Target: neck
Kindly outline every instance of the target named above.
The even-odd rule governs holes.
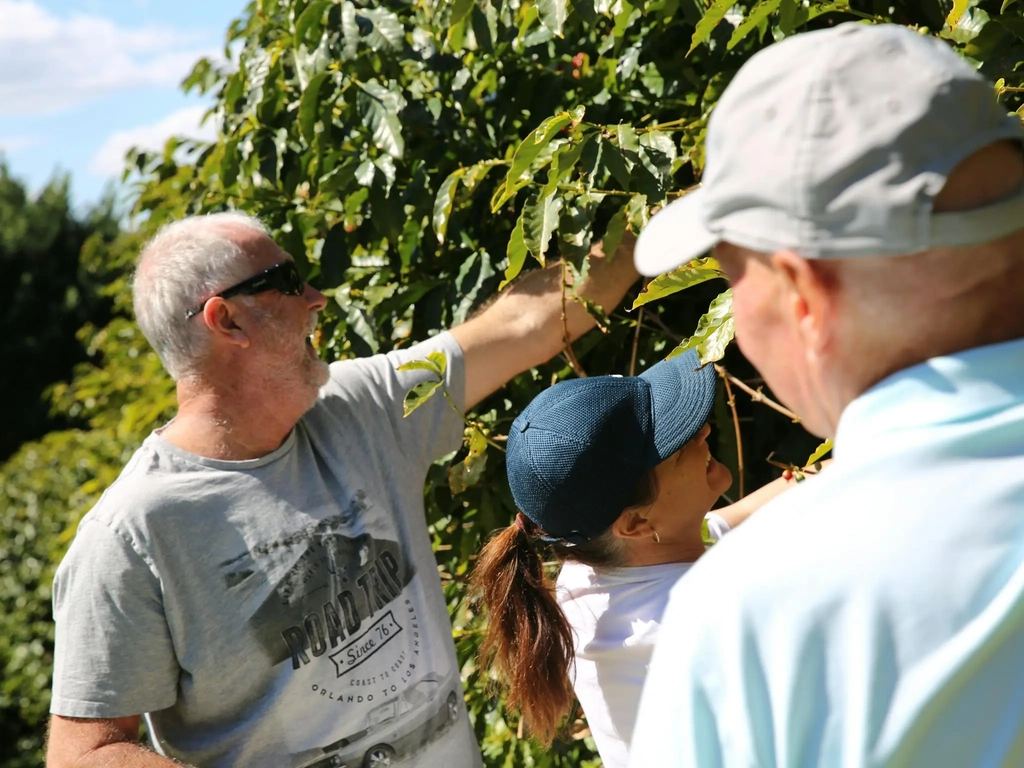
[[[284,442],[305,410],[293,407],[282,398],[263,396],[268,390],[240,376],[235,383],[220,383],[216,385],[194,380],[179,382],[177,389],[179,407],[177,416],[161,433],[162,437],[177,447],[197,455],[221,460],[238,461],[259,458],[272,452]]]
[[[698,528],[696,535],[675,541],[667,541],[663,538],[661,542],[657,543],[651,538],[634,541],[627,548],[624,559],[626,567],[634,567],[656,565],[672,563],[694,563],[706,550]]]

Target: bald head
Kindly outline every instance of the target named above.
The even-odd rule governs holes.
[[[148,242],[141,254],[132,287],[135,313],[140,328],[172,377],[177,380],[194,373],[206,350],[206,337],[198,323],[185,320],[185,312],[201,299],[251,274],[251,255],[260,244],[268,242],[267,230],[259,220],[241,213],[228,212],[201,216],[194,216],[166,225]]]

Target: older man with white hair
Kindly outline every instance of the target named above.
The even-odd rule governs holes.
[[[185,219],[163,228],[143,251],[133,289],[138,322],[177,384],[178,414],[146,439],[119,477],[84,519],[55,579],[56,656],[47,763],[51,768],[101,766],[343,766],[409,764],[450,768],[479,765],[479,751],[467,716],[446,606],[424,520],[423,485],[429,463],[460,445],[464,423],[444,399],[436,397],[403,419],[404,394],[431,374],[397,368],[436,351],[446,354],[445,384],[457,404],[468,409],[516,374],[551,358],[564,344],[559,268],[532,272],[467,323],[425,342],[385,355],[325,365],[307,340],[327,299],[302,279],[291,257],[274,243],[259,220],[230,213]],[[637,275],[629,255],[605,260],[597,247],[583,294],[608,309],[617,304]],[[590,316],[574,303],[565,318],[573,338],[592,326]],[[154,751],[136,743],[144,716]]]
[[[703,188],[666,208],[642,231],[635,256],[642,272],[656,275],[711,248],[732,285],[737,341],[771,387],[813,433],[835,439],[835,466],[774,502],[702,559],[673,590],[642,698],[631,766],[1024,766],[1024,129],[997,104],[993,88],[942,42],[893,25],[845,24],[789,38],[758,53],[735,76],[710,119]]]

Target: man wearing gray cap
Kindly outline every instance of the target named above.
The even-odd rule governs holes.
[[[736,75],[710,120],[703,187],[660,211],[639,239],[635,257],[640,271],[650,275],[671,269],[711,248],[732,284],[738,343],[778,396],[798,413],[811,433],[835,439],[835,466],[772,503],[702,559],[673,589],[642,699],[631,757],[634,766],[1024,766],[1024,311],[1024,129],[996,103],[993,88],[941,42],[897,26],[846,24],[792,37],[757,54]]]

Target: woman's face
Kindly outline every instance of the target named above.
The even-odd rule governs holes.
[[[704,517],[718,499],[731,486],[732,478],[730,470],[711,456],[707,441],[711,428],[706,423],[693,439],[655,468],[658,496],[645,515],[663,542],[692,538],[694,525],[699,527]]]

